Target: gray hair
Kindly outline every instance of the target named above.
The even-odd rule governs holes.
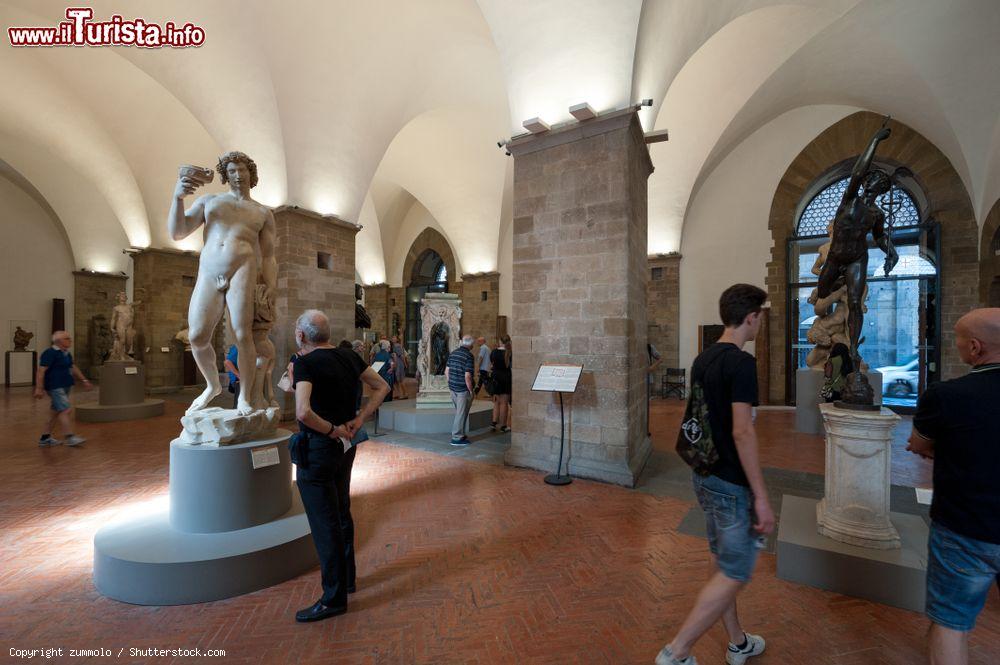
[[[365,343],[361,340],[354,340],[352,343],[352,349],[356,351],[364,350]]]
[[[320,344],[329,342],[331,334],[329,321],[324,312],[314,309],[307,310],[297,318],[295,329],[303,332],[303,339],[310,344]]]
[[[391,343],[387,340],[381,340],[379,344],[381,349],[387,351],[391,350]]]
[[[461,345],[468,348],[474,346],[474,338],[470,335],[463,336],[461,341]]]
[[[51,340],[53,344],[57,342],[61,338],[70,336],[68,332],[64,330],[59,330],[52,333]]]

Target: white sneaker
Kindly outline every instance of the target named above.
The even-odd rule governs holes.
[[[86,442],[86,439],[80,436],[72,435],[65,442],[67,446],[75,447],[80,445]]]
[[[728,665],[743,665],[750,657],[759,655],[765,651],[765,641],[761,636],[747,633],[745,633],[747,644],[743,649],[739,649],[737,646],[730,642],[728,646],[726,657],[726,661]]]
[[[44,439],[40,439],[38,442],[39,447],[47,447],[60,445],[64,442],[51,436]]]
[[[695,657],[690,655],[683,659],[678,659],[673,655],[669,645],[665,645],[661,650],[655,660],[655,665],[697,665],[697,661]]]

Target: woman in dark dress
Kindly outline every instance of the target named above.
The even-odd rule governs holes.
[[[490,355],[491,368],[490,391],[493,396],[492,428],[495,430],[499,422],[501,432],[507,432],[509,428],[510,416],[511,380],[511,341],[509,335],[504,335]]]

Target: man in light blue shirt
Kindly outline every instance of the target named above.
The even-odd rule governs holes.
[[[488,346],[484,337],[479,337],[476,341],[479,346],[477,357],[479,366],[478,375],[478,382],[473,393],[477,396],[483,385],[488,382],[491,370],[491,363],[490,358],[491,350]]]

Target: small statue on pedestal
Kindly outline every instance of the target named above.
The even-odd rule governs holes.
[[[127,295],[124,291],[117,294],[117,304],[113,309],[111,321],[112,341],[112,350],[108,361],[130,361],[135,352],[134,347],[136,332],[134,324],[135,318],[133,304],[128,303]]]
[[[23,330],[20,326],[16,326],[13,338],[14,348],[15,351],[25,351],[32,338],[34,337],[34,333]]]

